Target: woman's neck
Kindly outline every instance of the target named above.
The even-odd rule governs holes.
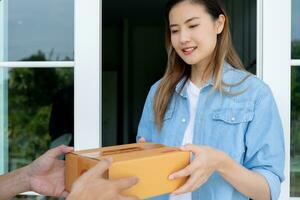
[[[208,62],[202,62],[191,66],[191,76],[190,78],[193,83],[194,84],[198,87],[201,88],[208,80],[211,77],[212,71],[211,67],[208,66]],[[208,69],[206,68],[209,67]]]

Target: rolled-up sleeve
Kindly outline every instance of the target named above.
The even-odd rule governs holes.
[[[281,121],[277,107],[271,91],[268,87],[264,85],[260,91],[260,93],[255,104],[255,112],[253,120],[249,124],[245,137],[246,148],[244,164],[245,167],[264,176],[269,185],[270,191],[271,199],[274,200],[278,199],[280,193],[280,189],[281,183],[284,179],[285,148],[284,147],[284,135]]]

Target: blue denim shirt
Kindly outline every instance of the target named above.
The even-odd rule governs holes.
[[[233,159],[248,169],[261,174],[265,177],[269,185],[271,196],[273,200],[278,199],[280,192],[280,187],[281,183],[284,179],[284,138],[281,120],[271,91],[269,87],[254,75],[252,75],[239,85],[233,86],[234,84],[239,82],[248,75],[248,73],[234,68],[226,62],[223,67],[223,73],[222,77],[224,82],[232,85],[224,87],[226,91],[232,94],[242,93],[238,95],[223,95],[218,91],[212,89],[214,80],[210,79],[200,91],[197,107],[194,130],[193,144],[198,145],[206,145],[221,150],[229,155]],[[184,78],[177,85],[169,104],[163,119],[163,125],[160,132],[158,132],[154,121],[153,102],[155,93],[159,82],[155,83],[151,88],[147,98],[139,125],[137,138],[144,137],[147,142],[152,142],[172,146],[180,146],[182,142],[184,133],[189,121],[189,114],[187,92],[184,86]],[[205,183],[192,193],[192,199],[211,200],[240,200],[249,199],[234,188],[219,174],[215,172],[211,176],[206,183]],[[152,198],[157,200],[169,199],[169,194],[159,196]]]

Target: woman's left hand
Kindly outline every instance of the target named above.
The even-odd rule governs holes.
[[[195,190],[207,181],[211,174],[217,170],[221,164],[224,153],[216,149],[206,146],[198,146],[190,144],[181,147],[182,150],[191,152],[194,154],[195,158],[188,166],[183,169],[172,174],[168,178],[172,180],[177,178],[190,176],[184,185],[183,185],[172,193],[173,195],[177,195],[185,193],[194,191]]]

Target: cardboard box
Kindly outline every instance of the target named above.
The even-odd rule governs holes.
[[[182,151],[178,148],[174,147],[169,147],[158,144],[148,143],[136,143],[138,144],[133,144],[114,146],[88,150],[78,151],[73,152],[66,155],[66,190],[70,191],[73,182],[83,173],[103,159],[110,156],[113,158],[113,162],[108,170],[107,175],[107,179],[116,179],[134,176],[139,178],[138,184],[122,192],[123,195],[134,195],[141,199],[172,192],[180,186],[185,183],[187,178],[182,178],[174,180],[169,180],[168,177],[171,173],[175,172],[187,166],[190,160],[190,153]]]

